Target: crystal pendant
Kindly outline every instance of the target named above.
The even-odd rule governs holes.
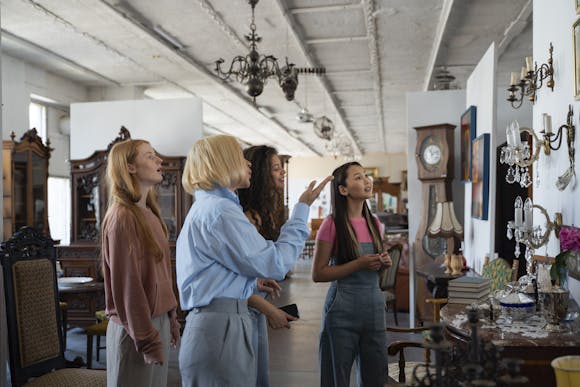
[[[514,169],[518,167],[512,167],[510,166],[507,171],[506,176],[505,178],[507,183],[512,184],[516,181],[515,177],[515,173]]]
[[[520,183],[521,187],[526,188],[528,188],[531,184],[532,182],[529,174],[527,169],[527,167],[521,176],[520,181]]]
[[[530,262],[532,258],[533,253],[533,249],[527,247],[525,253],[525,257],[526,261]]]
[[[517,166],[513,167],[515,168],[515,173],[514,177],[515,181],[519,182],[521,177],[520,172],[520,168]]]
[[[506,235],[509,241],[510,240],[513,238],[513,232],[511,227],[508,227],[507,230],[507,235]]]
[[[514,256],[517,258],[519,258],[520,254],[520,248],[519,243],[516,243],[515,251],[514,252]]]

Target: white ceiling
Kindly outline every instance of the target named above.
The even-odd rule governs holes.
[[[277,146],[281,152],[296,155],[328,154],[329,143],[315,136],[311,123],[301,123],[295,118],[301,107],[306,107],[316,117],[327,115],[336,125],[335,143],[343,153],[363,154],[373,152],[399,153],[407,150],[405,93],[434,89],[434,76],[443,65],[456,78],[450,87],[463,89],[467,78],[492,41],[498,43],[499,63],[498,86],[507,87],[508,73],[520,69],[524,56],[532,54],[531,0],[260,0],[256,7],[256,31],[263,39],[258,48],[259,53],[276,56],[283,64],[285,56],[298,67],[319,66],[327,68],[324,76],[300,76],[295,101],[287,101],[275,79],[268,81],[255,106],[237,81],[225,82],[214,76],[215,60],[223,58],[227,67],[235,55],[247,55],[250,47],[243,36],[249,33],[250,7],[246,0],[1,0],[2,48],[4,52],[91,87],[139,87],[149,98],[177,98],[195,95],[204,99],[203,120],[207,130],[232,134],[251,144],[268,143]],[[160,34],[160,29],[178,43],[179,48]]]

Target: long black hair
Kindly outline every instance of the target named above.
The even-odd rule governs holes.
[[[252,175],[251,176],[250,187],[246,189],[239,189],[237,192],[244,212],[249,212],[251,216],[257,214],[260,218],[262,224],[256,224],[257,229],[264,238],[268,240],[275,240],[279,237],[281,225],[279,221],[280,203],[283,197],[283,192],[276,188],[271,172],[272,166],[272,156],[278,155],[277,149],[264,145],[259,146],[252,146],[243,151],[245,159],[251,162]]]
[[[342,264],[355,259],[361,254],[359,243],[348,217],[347,196],[342,195],[339,190],[339,186],[346,186],[346,181],[348,174],[348,169],[352,166],[362,166],[357,162],[349,162],[335,169],[332,174],[334,178],[332,182],[332,194],[331,192],[333,213],[332,215],[336,229],[336,237],[333,255],[337,264]],[[365,219],[376,252],[383,252],[382,243],[378,226],[365,200],[363,204],[362,215]]]

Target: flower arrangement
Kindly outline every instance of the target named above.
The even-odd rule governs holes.
[[[580,253],[580,229],[575,227],[563,226],[560,231],[559,240],[560,238],[561,252],[555,257],[555,261],[550,270],[550,275],[552,280],[556,282],[556,284],[562,286],[566,280],[567,270],[566,271],[568,257],[573,253]]]

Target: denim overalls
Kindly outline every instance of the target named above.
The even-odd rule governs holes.
[[[322,326],[320,338],[319,357],[321,373],[321,387],[349,387],[350,373],[355,358],[357,363],[359,385],[367,387],[372,386],[383,386],[387,378],[388,373],[387,364],[386,342],[385,299],[378,283],[378,275],[376,271],[360,270],[344,278],[332,282],[327,294],[322,319]],[[359,243],[363,254],[375,253],[372,243]]]

